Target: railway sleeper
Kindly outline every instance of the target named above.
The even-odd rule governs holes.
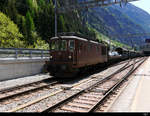
[[[63,106],[61,109],[61,110],[65,110],[73,112],[87,112],[87,109],[79,108],[80,107],[67,106]]]
[[[106,89],[102,89],[97,88],[90,90],[90,92],[103,93],[108,90]]]
[[[82,96],[87,97],[92,98],[90,97],[94,98],[98,98],[101,97],[97,95],[97,96],[89,94],[85,94]]]
[[[91,105],[78,103],[72,102],[73,103],[69,103],[66,105],[73,106],[83,108],[89,109],[90,107],[91,109]]]
[[[78,99],[86,99],[92,101],[92,100],[95,101],[96,99],[96,101],[100,98],[96,98],[84,96],[83,95],[78,97],[80,98]],[[99,97],[100,97],[100,96],[99,95]]]
[[[76,99],[74,100],[73,101],[73,102],[85,104],[94,105],[94,102],[93,101],[89,101],[85,100]]]

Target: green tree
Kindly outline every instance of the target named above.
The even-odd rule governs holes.
[[[55,31],[54,14],[54,7],[53,0],[0,0],[0,11],[1,11],[9,17],[18,27],[21,33],[23,34],[24,38],[21,38],[25,41],[29,48],[34,48],[43,44],[43,46],[45,46],[44,42],[47,42],[48,44],[49,39],[54,36]],[[75,12],[71,12],[71,14],[64,14],[58,15],[58,32],[79,32],[86,35],[87,35],[89,32],[91,36],[93,32],[91,32],[87,27],[89,26],[83,26],[82,23],[82,15],[77,11],[73,11]],[[59,2],[64,3],[64,1],[63,0],[59,1]],[[43,42],[38,42],[43,40],[45,41]],[[76,1],[78,0],[74,1],[72,2],[78,2]],[[58,2],[58,7],[60,5]]]
[[[0,12],[0,47],[6,47],[4,48],[8,47],[12,47],[19,48],[25,47],[24,41],[21,41],[21,38],[23,38],[23,35],[20,33],[18,28],[17,25],[14,24],[7,16]]]
[[[28,11],[26,15],[26,25],[27,35],[27,39],[26,37],[28,44],[29,45],[33,45],[34,41],[32,35],[32,34],[35,30],[35,27],[33,19],[31,16],[30,12]]]

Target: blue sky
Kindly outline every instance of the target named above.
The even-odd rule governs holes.
[[[132,4],[140,8],[141,8],[150,14],[150,0],[138,0],[140,1],[131,2]]]

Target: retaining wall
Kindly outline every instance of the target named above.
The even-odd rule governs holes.
[[[27,76],[30,76],[41,73],[43,69],[43,67],[45,63],[45,61],[47,61],[50,59],[46,58],[44,59],[19,59],[7,60],[9,59],[5,60],[0,60],[0,81],[8,80],[12,79],[19,78]]]

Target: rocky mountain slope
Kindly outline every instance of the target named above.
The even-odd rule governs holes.
[[[133,43],[138,46],[139,45],[144,42],[144,39],[148,37],[143,35],[139,36],[138,34],[150,32],[149,30],[150,26],[150,15],[141,9],[136,7],[135,6],[131,4],[127,4],[126,6],[122,8],[118,5],[114,5],[109,7],[97,8],[95,8],[91,9],[87,12],[84,12],[85,15],[87,13],[88,17],[88,22],[91,27],[95,29],[99,32],[104,34],[107,35],[113,39],[115,39],[123,43],[130,45]],[[133,35],[135,36],[126,36],[128,35]],[[136,34],[138,35],[136,37],[135,33]]]

